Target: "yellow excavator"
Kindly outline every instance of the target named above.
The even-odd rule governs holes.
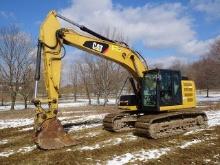
[[[196,94],[194,82],[182,76],[179,71],[160,69],[149,70],[145,59],[137,52],[131,49],[127,44],[109,39],[101,35],[82,25],[80,25],[59,14],[52,10],[47,16],[41,26],[39,36],[36,65],[35,82],[35,90],[33,102],[36,107],[35,112],[35,130],[34,141],[41,149],[58,149],[67,146],[75,145],[78,143],[66,133],[61,123],[57,118],[58,110],[58,100],[60,85],[61,61],[65,55],[62,50],[66,44],[87,52],[115,62],[125,68],[132,76],[130,80],[135,95],[126,95],[120,97],[119,108],[125,110],[121,112],[107,115],[103,121],[103,126],[106,131],[118,132],[130,130],[134,130],[135,134],[156,139],[182,133],[186,131],[199,128],[203,128],[207,126],[207,117],[204,112],[196,110]],[[40,78],[41,56],[43,56],[44,68],[44,78],[46,89],[48,95],[48,99],[41,99],[37,97],[38,86],[38,82]],[[85,33],[83,35],[75,30],[67,28],[61,28],[59,19],[68,22]],[[48,104],[49,109],[43,109],[41,104]]]

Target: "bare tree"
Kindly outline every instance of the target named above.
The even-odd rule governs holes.
[[[19,88],[19,94],[23,97],[24,101],[25,109],[27,109],[27,104],[29,99],[30,100],[32,98],[34,90],[34,81],[33,77],[34,73],[32,68],[30,66],[24,73],[23,71],[23,75],[22,78],[23,76],[22,84]]]
[[[113,81],[111,66],[113,63],[104,59],[99,59],[97,65],[98,63],[99,68],[99,72],[101,83],[100,81],[100,86],[102,90],[104,98],[104,105],[106,105],[108,101],[108,97],[111,91],[111,86],[110,88],[111,83],[113,83],[112,79]]]
[[[102,93],[102,89],[100,83],[101,83],[100,79],[101,80],[99,68],[97,64],[97,58],[96,58],[93,56],[86,55],[88,56],[84,56],[83,60],[85,64],[86,65],[87,65],[89,72],[91,76],[91,82],[92,80],[91,86],[92,92],[96,95],[97,99],[97,104],[100,104],[100,98]]]
[[[98,84],[104,98],[104,105],[106,105],[108,101],[109,95],[114,95],[117,100],[118,92],[119,92],[125,78],[126,76],[127,78],[127,74],[122,74],[125,73],[124,69],[119,65],[113,62],[103,59],[99,58],[97,61],[97,69],[96,74],[98,74],[99,78],[98,77],[99,82]]]
[[[208,54],[208,56],[218,63],[219,65],[220,63],[220,39],[217,40],[211,45],[210,50]]]
[[[90,89],[91,75],[89,71],[87,66],[83,63],[79,61],[78,63],[77,63],[80,74],[80,77],[83,84],[85,88],[85,93],[86,91],[87,98],[89,101],[89,105],[91,105],[91,96]]]
[[[98,58],[97,61],[98,68],[100,79],[99,77],[100,82],[99,84],[102,91],[102,93],[104,97],[104,104],[105,106],[108,101],[108,98],[111,93],[115,93],[114,94],[117,101],[118,93],[123,83],[123,81],[128,74],[120,74],[123,73],[127,73],[124,68],[114,62],[107,60],[103,58]],[[103,30],[103,35],[113,40],[115,40],[119,43],[124,43],[129,39],[126,39],[122,32],[118,31],[116,30],[118,29],[111,27],[109,27]]]
[[[28,68],[31,64],[32,61],[30,53],[31,53],[33,49],[32,44],[30,37],[26,34],[20,31],[18,27],[12,25],[10,26],[5,28],[1,28],[0,31],[0,73],[3,80],[8,86],[10,91],[11,99],[11,110],[13,110],[15,105],[16,97],[19,90],[19,88],[23,81],[23,77],[22,75]]]
[[[75,64],[73,64],[70,70],[69,77],[73,88],[74,100],[76,103],[77,99],[77,95],[78,81],[79,77],[77,76],[79,75],[77,65]]]
[[[30,100],[33,95],[34,91],[34,85],[33,72],[31,68],[30,69],[26,71],[27,72],[23,74],[23,82],[19,88],[19,94],[23,97],[24,101],[25,109],[27,109],[27,104],[29,99]]]
[[[220,65],[220,39],[217,40],[211,45],[210,50],[208,54],[208,59],[209,57],[212,61],[214,65],[210,67],[214,68],[213,69],[215,73],[214,72],[216,81],[215,86],[216,88],[220,88],[220,76],[217,75],[219,75]]]
[[[188,68],[187,64],[184,63],[179,60],[176,60],[172,62],[172,64],[169,68],[169,69],[181,71],[181,74],[185,76],[189,73],[187,73],[188,71],[187,66]]]
[[[118,101],[118,98],[121,93],[119,92],[122,90],[127,90],[125,91],[128,93],[132,92],[131,91],[131,86],[130,84],[127,80],[128,77],[132,77],[131,76],[128,71],[127,71],[119,65],[115,64],[117,65],[113,66],[114,67],[113,72],[112,78],[113,78],[112,82],[113,82],[111,86],[112,90],[112,94],[113,94],[116,100],[115,103],[119,102]],[[125,84],[125,81],[127,81],[128,83]],[[126,86],[123,87],[123,86],[124,85]],[[124,87],[123,88],[123,89],[121,88]]]
[[[94,93],[96,95],[97,99],[97,103],[100,104],[100,97],[103,96],[104,98],[104,106],[108,102],[108,98],[110,94],[114,94],[117,99],[117,95],[123,82],[118,80],[123,80],[127,75],[125,70],[119,65],[115,63],[105,59],[98,57],[99,58],[92,56],[85,56],[85,58],[83,58],[84,67],[86,67],[90,75],[90,93]]]
[[[1,79],[0,82],[0,94],[1,102],[1,106],[4,106],[4,102],[7,98],[7,86]]]
[[[188,67],[188,73],[195,81],[198,88],[202,89],[206,89],[206,96],[209,97],[209,90],[212,89],[219,88],[220,86],[220,77],[217,75],[219,75],[220,65],[220,40],[218,40],[212,44],[209,51],[204,58],[200,59],[199,61],[195,62],[190,66],[192,67]]]
[[[209,97],[209,90],[213,88],[217,85],[217,78],[218,76],[216,74],[216,63],[212,60],[211,59],[206,57],[194,63],[193,63],[191,67],[189,67],[190,75],[195,81],[198,88],[201,89],[206,89],[207,93],[207,97]]]

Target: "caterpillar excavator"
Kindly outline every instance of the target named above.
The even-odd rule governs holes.
[[[39,36],[36,65],[35,82],[35,90],[33,102],[36,107],[35,112],[35,130],[34,141],[41,149],[58,149],[67,146],[75,145],[78,143],[66,133],[61,123],[57,118],[58,110],[58,99],[60,86],[61,66],[61,61],[65,55],[62,50],[65,45],[69,45],[94,55],[116,62],[127,70],[132,76],[130,80],[135,95],[125,95],[120,97],[119,108],[125,110],[118,113],[108,114],[103,121],[103,126],[105,130],[116,132],[131,130],[137,135],[144,136],[156,139],[166,137],[173,135],[180,134],[186,131],[199,128],[203,128],[207,126],[207,117],[205,113],[196,109],[196,94],[194,82],[182,77],[180,71],[157,69],[149,70],[145,59],[137,52],[131,49],[127,44],[109,39],[101,35],[82,25],[78,24],[59,14],[52,10],[47,16],[41,26]],[[41,57],[43,55],[44,69],[44,78],[46,89],[48,95],[48,99],[41,99],[37,97],[38,83],[40,79]],[[80,33],[73,29],[66,28],[62,28],[58,19],[62,19],[85,33]],[[43,109],[41,104],[48,104],[49,109]]]

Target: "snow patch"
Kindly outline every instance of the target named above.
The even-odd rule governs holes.
[[[9,157],[11,155],[18,153],[22,153],[22,154],[33,151],[33,150],[37,148],[36,145],[32,145],[34,146],[26,146],[21,148],[16,151],[11,150],[2,152],[0,152],[0,157]]]
[[[117,145],[121,143],[123,143],[123,142],[122,138],[113,138],[115,139],[110,139],[106,141],[104,141],[104,143],[109,144],[110,142],[110,145]]]
[[[79,138],[77,139],[86,138],[84,137],[88,138],[95,137],[99,135],[100,133],[101,135],[101,131],[92,131],[94,132],[89,132],[79,136],[76,136]],[[100,123],[100,125],[101,125],[101,124]]]
[[[198,129],[196,130],[192,130],[185,133],[183,135],[187,136],[188,135],[189,135],[200,132],[206,129]]]
[[[206,163],[210,163],[211,161],[211,159],[204,159],[205,164]]]
[[[209,127],[217,126],[220,125],[220,110],[214,110],[212,111],[205,111],[206,114],[208,118],[208,123]]]
[[[125,164],[131,162],[138,161],[136,160],[140,161],[145,162],[151,159],[157,159],[163,155],[170,151],[170,148],[161,148],[159,149],[154,149],[145,151],[143,148],[142,150],[135,152],[131,153],[127,153],[123,155],[117,156],[111,160],[110,159],[107,163],[107,165],[117,164],[118,165]]]
[[[146,162],[151,159],[157,159],[161,157],[161,156],[166,154],[169,152],[174,151],[179,148],[184,149],[193,145],[196,144],[200,143],[204,141],[213,139],[217,139],[219,137],[208,137],[201,140],[200,139],[196,139],[192,141],[187,141],[181,144],[177,144],[175,143],[177,142],[172,140],[173,144],[175,144],[174,146],[165,148],[153,149],[146,150],[146,152],[143,148],[142,150],[130,153],[126,153],[122,155],[114,157],[112,160],[108,160],[107,163],[108,165],[115,164],[120,165],[129,163],[137,161]]]
[[[68,130],[68,132],[81,131],[79,130],[91,128],[98,127],[102,125],[101,123],[97,124],[93,124],[85,125],[76,126],[72,126],[69,128],[65,130]]]
[[[71,132],[81,130],[86,128],[90,128],[97,127],[102,125],[102,122],[103,118],[109,113],[102,113],[104,114],[93,115],[85,116],[81,116],[81,118],[70,120],[61,121],[62,125],[64,125],[64,127],[66,130]],[[65,128],[65,125],[68,125],[69,123],[69,126]]]
[[[0,140],[0,145],[8,143],[8,140],[6,139],[2,139],[4,140]]]
[[[117,145],[123,142],[122,138],[116,138],[112,139],[108,139],[110,140],[103,141],[91,146],[86,146],[79,149],[81,150],[92,150],[102,148],[108,146]]]
[[[34,146],[28,146],[20,148],[17,152],[18,153],[25,153],[30,152],[37,148],[36,145],[32,145]]]
[[[200,108],[211,107],[209,105],[197,105],[196,108]]]
[[[13,154],[14,154],[14,151],[13,150],[9,150],[9,151],[0,152],[0,157],[8,157]]]
[[[100,130],[99,132],[90,132],[86,134],[87,135],[82,137],[95,137],[100,134],[101,134]]]
[[[200,143],[204,140],[192,140],[194,141],[186,142],[180,146],[178,146],[182,149],[184,149],[194,144]]]
[[[18,127],[25,126],[33,124],[34,120],[33,118],[24,118],[22,119],[14,119],[0,120],[0,129],[10,128],[14,128]]]
[[[23,128],[20,130],[18,131],[24,132],[22,131],[27,131],[35,129],[32,127],[26,127],[28,128]]]
[[[105,113],[101,114],[93,115],[79,116],[82,118],[70,120],[62,121],[62,124],[74,123],[81,122],[89,121],[93,120],[91,121],[96,120],[100,120],[104,119],[104,117],[109,113]]]
[[[126,154],[119,156],[116,157],[111,160],[110,159],[107,163],[107,165],[117,164],[118,165],[122,165],[127,163],[131,161],[130,160],[134,159],[135,156],[134,155],[130,153],[126,153]]]
[[[64,111],[60,113],[64,114],[68,114],[81,113],[91,113],[91,111],[86,111],[80,110],[82,111],[75,110],[77,111],[70,110],[72,111]]]
[[[197,101],[200,102],[215,102],[220,101],[220,94],[219,93],[217,94],[212,93],[211,95],[210,93],[210,97],[206,97],[205,95],[197,95]]]
[[[67,124],[72,124],[74,125],[69,128],[70,131],[81,130],[85,128],[89,128],[96,127],[100,126],[103,118],[104,118],[107,113],[103,113],[103,114],[94,115],[76,116],[69,116],[61,117],[57,118],[60,119],[62,124],[64,125]],[[14,128],[19,127],[31,125],[34,123],[34,119],[32,118],[24,118],[22,119],[14,119],[0,120],[0,129],[10,128]],[[26,127],[28,128],[23,128],[20,130],[18,131],[28,131],[33,129],[33,127]],[[73,120],[68,120],[68,119],[72,119]],[[79,118],[74,118],[77,117]]]
[[[81,150],[92,150],[100,148],[100,146],[101,145],[97,144],[93,146],[85,146],[80,149]]]
[[[220,154],[216,154],[218,155],[215,155],[212,157],[216,159],[220,157]]]
[[[58,117],[59,120],[63,120],[76,119],[80,117],[83,117],[81,116],[61,116],[63,117]]]
[[[134,134],[133,133],[129,133],[129,134],[125,136],[126,140],[131,141],[139,139],[138,138],[138,136],[134,136]]]

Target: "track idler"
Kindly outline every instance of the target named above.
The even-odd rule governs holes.
[[[35,143],[37,144],[39,148],[47,150],[52,149],[59,149],[68,146],[77,145],[78,143],[78,142],[70,137],[65,131],[59,120],[55,117],[55,118],[48,119],[43,122],[39,129],[37,129],[35,134],[34,139]]]

